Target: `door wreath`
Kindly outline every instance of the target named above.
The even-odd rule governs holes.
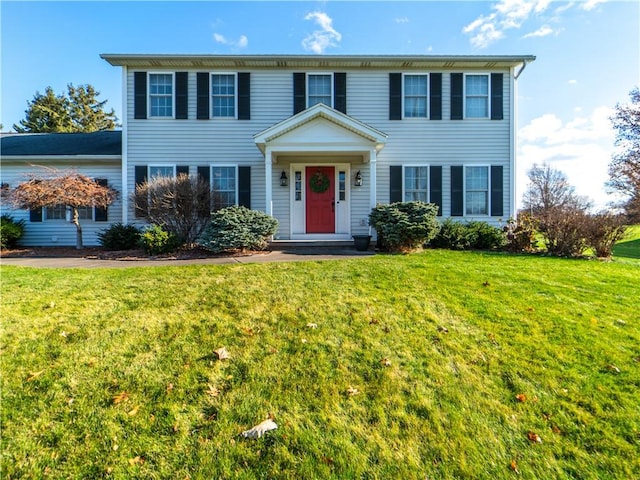
[[[328,189],[330,184],[330,180],[328,176],[322,171],[318,170],[310,177],[309,182],[309,187],[313,192],[318,194],[326,192]]]

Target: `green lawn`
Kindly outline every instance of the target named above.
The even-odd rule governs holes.
[[[409,256],[379,256],[343,261],[97,270],[1,268],[2,318],[2,478],[129,478],[454,479],[548,478],[635,479],[640,471],[640,270],[636,264],[433,250]],[[243,440],[240,433],[272,415],[279,428],[256,440]],[[220,362],[213,351],[225,345],[232,358]]]
[[[640,225],[633,225],[627,230],[625,238],[621,241],[617,243],[613,250],[613,256],[615,260],[626,262],[640,264]]]

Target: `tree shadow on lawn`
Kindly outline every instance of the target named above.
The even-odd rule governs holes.
[[[613,250],[613,257],[622,257],[627,258],[640,259],[640,239],[623,242],[617,243]]]

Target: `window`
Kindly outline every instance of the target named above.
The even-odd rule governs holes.
[[[295,201],[301,201],[302,199],[302,172],[300,171],[296,171],[295,174]]]
[[[149,180],[158,177],[175,177],[175,166],[170,165],[168,166],[149,166],[148,176]]]
[[[235,117],[236,113],[236,79],[235,74],[212,74],[211,79],[212,105],[212,117]]]
[[[428,202],[428,166],[404,166],[404,201],[417,201]]]
[[[467,166],[465,169],[465,215],[488,215],[489,209],[489,168],[486,166]]]
[[[308,94],[307,107],[311,107],[316,104],[323,103],[331,107],[332,105],[332,74],[308,74]]]
[[[173,74],[149,74],[149,93],[150,115],[152,117],[173,117]]]
[[[404,75],[404,118],[421,117],[427,117],[427,75]]]
[[[234,166],[211,166],[212,179],[211,186],[212,209],[217,210],[237,204],[237,168]]]
[[[465,75],[465,116],[468,118],[489,118],[489,75]]]
[[[338,197],[339,201],[345,201],[346,199],[346,171],[339,171],[338,178],[338,190],[339,194]]]
[[[67,220],[67,205],[58,204],[53,207],[47,207],[45,210],[45,220]],[[86,206],[76,208],[78,209],[79,220],[93,220],[93,208]]]

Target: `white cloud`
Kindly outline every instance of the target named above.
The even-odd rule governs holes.
[[[341,41],[342,35],[333,28],[332,19],[325,13],[317,11],[308,14],[305,16],[305,20],[313,20],[320,28],[307,36],[302,42],[302,45],[304,49],[317,54],[323,54],[326,49],[331,46],[337,46],[337,42]]]
[[[535,164],[539,165],[546,164],[565,173],[578,194],[592,198],[598,207],[604,207],[611,199],[606,193],[604,184],[608,179],[608,167],[613,152],[614,132],[609,120],[613,110],[608,107],[598,107],[587,116],[577,116],[570,121],[564,122],[554,114],[546,114],[533,120],[518,131],[517,199],[519,203],[527,184],[526,172]]]
[[[523,36],[522,38],[541,37],[547,36],[555,32],[554,31],[550,26],[544,25],[537,30],[533,32],[531,32]]]
[[[602,3],[604,3],[608,0],[587,0],[587,1],[581,4],[581,8],[586,11],[589,11],[593,9]]]
[[[401,24],[408,23],[409,23],[409,19],[405,16],[406,17],[397,17],[394,19],[395,23]]]
[[[570,79],[567,83],[571,85],[574,85],[578,83],[579,82],[575,79]]]
[[[213,34],[214,41],[221,44],[226,45],[237,48],[246,48],[248,45],[248,37],[245,35],[241,35],[237,41],[235,41],[228,39],[223,35],[218,33]]]

